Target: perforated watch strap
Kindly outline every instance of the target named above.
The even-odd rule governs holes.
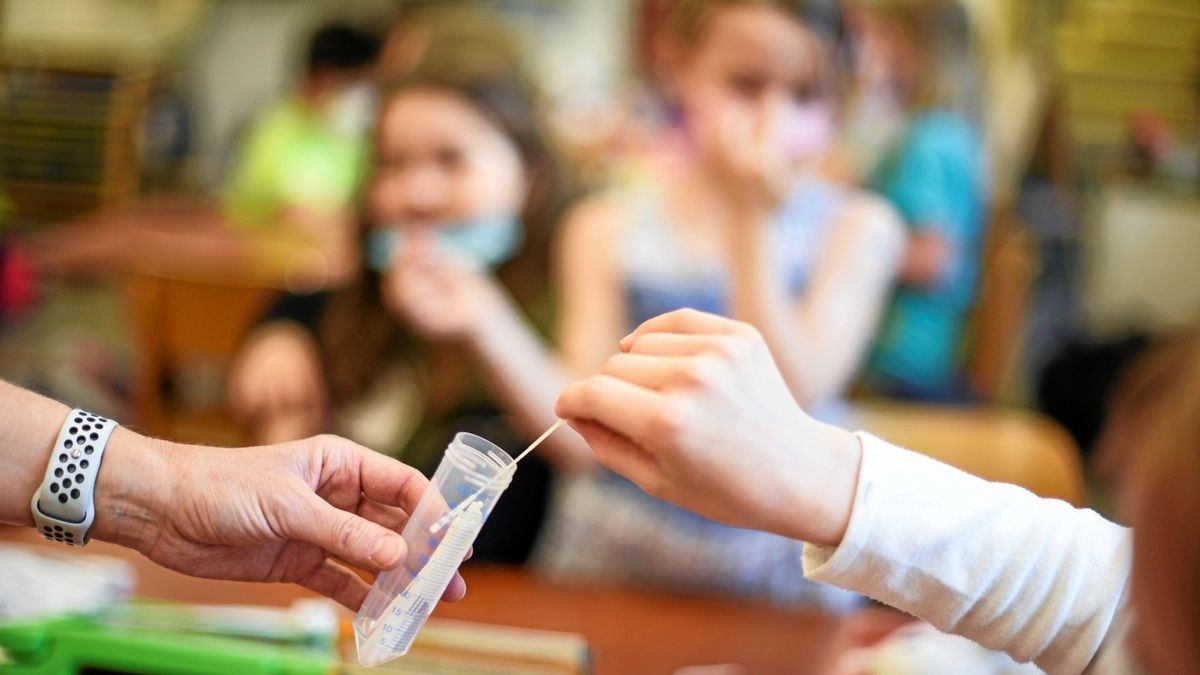
[[[99,468],[109,438],[118,425],[113,421],[79,409],[72,409],[59,433],[40,489],[32,496],[31,508],[36,527],[49,540],[81,546],[87,542],[87,533],[94,518],[94,491]]]

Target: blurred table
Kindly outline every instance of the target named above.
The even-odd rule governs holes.
[[[436,617],[583,634],[589,643],[597,675],[624,673],[671,673],[684,666],[730,663],[743,665],[750,673],[820,673],[840,620],[813,612],[786,611],[766,603],[685,596],[610,586],[568,585],[542,580],[520,569],[482,566],[464,569],[468,585],[468,597],[460,603],[439,605]],[[103,542],[92,542],[86,552],[117,557],[130,561],[137,571],[139,595],[194,603],[285,605],[312,593],[293,585],[245,583],[194,579],[156,566],[135,553]],[[43,541],[32,529],[0,528],[0,541],[21,542],[65,553],[63,547]]]
[[[29,234],[24,240],[40,270],[47,274],[72,278],[91,278],[130,273],[201,283],[274,289],[311,290],[344,283],[354,276],[358,263],[357,236],[352,221],[335,215],[313,228],[326,228],[325,236],[291,230],[248,231],[229,222],[214,203],[181,196],[148,198],[127,205],[65,221]]]

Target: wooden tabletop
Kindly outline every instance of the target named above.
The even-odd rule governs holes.
[[[817,673],[822,668],[839,624],[838,620],[815,612],[784,610],[767,603],[687,596],[612,586],[574,585],[549,581],[514,567],[467,566],[463,570],[469,590],[463,602],[439,604],[435,617],[577,633],[588,639],[597,675],[624,673],[673,673],[680,667],[736,663],[750,673]],[[165,570],[132,552],[103,542],[92,542],[86,552],[119,557],[132,563],[137,571],[137,595],[194,603],[285,605],[312,594],[298,586],[202,580]],[[68,553],[63,547],[45,542],[30,529],[0,528],[0,540],[28,544]]]
[[[544,580],[521,570],[491,567],[464,568],[469,591],[464,602],[440,604],[434,616],[579,633],[586,637],[592,649],[597,673],[671,673],[684,666],[738,663],[751,673],[817,673],[838,625],[836,620],[815,612],[787,611],[765,603],[687,596],[617,587],[570,585]]]

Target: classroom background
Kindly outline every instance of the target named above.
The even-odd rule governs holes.
[[[499,0],[487,3],[374,0],[0,0],[0,377],[164,438],[210,445],[249,445],[332,431],[430,471],[453,430],[471,428],[517,452],[550,410],[523,416],[479,374],[560,363],[573,376],[588,370],[563,322],[588,332],[590,308],[573,307],[566,239],[588,207],[612,195],[636,206],[646,184],[676,190],[613,234],[627,312],[611,320],[628,330],[641,307],[723,306],[727,298],[671,288],[672,276],[720,265],[721,254],[670,229],[688,218],[654,216],[692,198],[682,166],[702,155],[670,23],[677,0]],[[847,375],[813,398],[821,414],[976,473],[1118,517],[1113,493],[1123,465],[1099,443],[1108,409],[1138,358],[1200,320],[1200,5],[1187,0],[826,0],[808,3],[838,16],[816,106],[798,93],[797,134],[826,123],[828,137],[805,168],[805,187],[778,201],[779,218],[803,222],[789,237],[838,236],[837,199],[877,199],[903,228],[906,251],[879,288],[880,306],[859,308],[871,328]],[[465,639],[446,623],[436,637],[452,645],[521,644],[524,657],[505,656],[513,673],[543,658],[568,673],[589,658],[599,672],[666,672],[697,665],[719,672],[827,672],[869,604],[805,587],[718,592],[701,581],[669,584],[703,567],[637,572],[623,535],[572,543],[564,531],[587,526],[611,495],[562,488],[577,478],[570,462],[553,455],[531,462],[464,573],[480,590],[444,616],[488,626]],[[518,148],[526,180],[553,158],[554,181],[521,183],[523,238],[491,220],[487,205],[415,207],[381,217],[380,176],[405,170],[388,145],[384,110],[405,86],[456,92]],[[445,245],[477,253],[528,328],[510,343],[462,349],[465,331],[415,317],[432,310],[418,299],[402,310],[372,287],[405,250],[376,231],[419,220],[481,232],[482,241],[447,235]],[[304,594],[175,581],[136,563],[139,594],[187,602],[286,605]],[[819,276],[831,249],[818,237],[798,247],[797,279]],[[933,660],[970,659],[970,669],[937,672],[1013,672],[953,645],[933,645]],[[503,159],[488,159],[481,176],[502,184]],[[619,515],[610,528],[637,530],[637,515]],[[301,328],[300,341],[280,339],[281,323]],[[554,631],[540,638],[498,626]],[[479,352],[508,351],[503,367]],[[669,624],[656,639],[636,627]],[[428,113],[451,125],[451,108]]]

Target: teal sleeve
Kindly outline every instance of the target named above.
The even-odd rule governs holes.
[[[917,231],[947,227],[954,216],[952,188],[947,179],[955,169],[953,159],[940,145],[939,140],[927,126],[915,128],[905,144],[900,156],[883,188],[885,195],[895,206],[911,229]]]
[[[897,208],[911,231],[939,234],[951,248],[950,265],[943,276],[946,284],[960,287],[968,298],[977,265],[978,248],[983,212],[981,144],[972,128],[965,121],[946,115],[931,115],[914,123],[899,155],[880,186],[883,193]]]

